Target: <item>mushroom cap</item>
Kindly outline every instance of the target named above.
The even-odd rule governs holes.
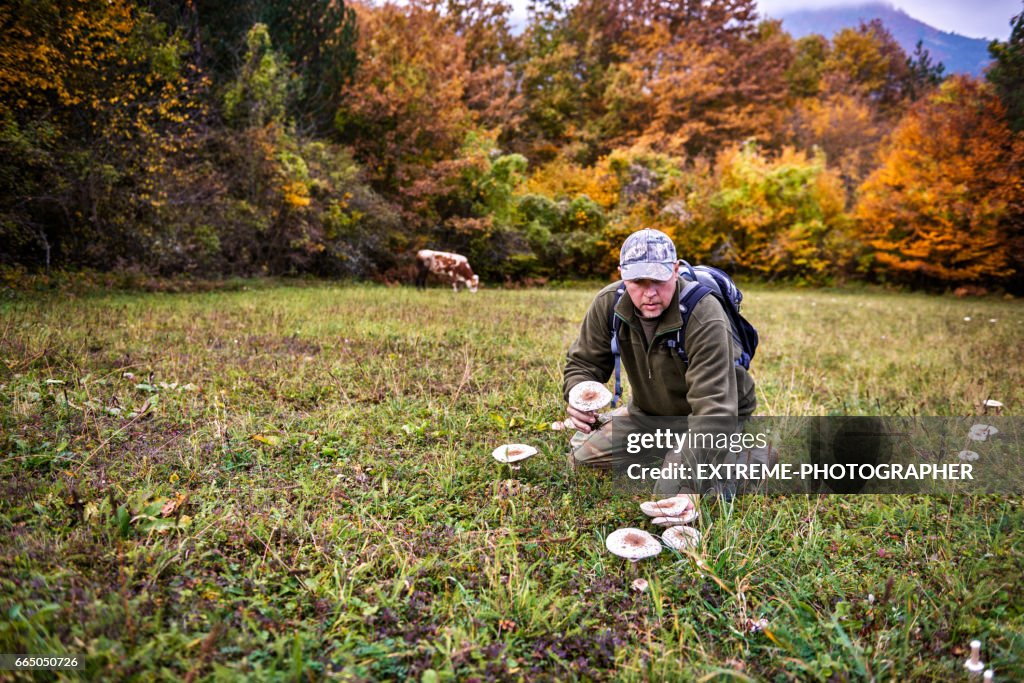
[[[691,517],[662,516],[652,518],[651,523],[657,526],[670,527],[690,524],[698,516],[695,514]]]
[[[656,555],[661,551],[661,545],[654,536],[646,531],[634,528],[623,528],[610,533],[606,539],[606,548],[614,555],[635,561]]]
[[[963,450],[958,453],[958,458],[963,461],[967,461],[970,462],[978,460],[980,456],[977,452],[972,451],[968,450]]]
[[[994,426],[982,424],[975,424],[969,429],[968,436],[971,440],[978,441],[985,441],[989,437],[999,433],[999,430]]]
[[[520,461],[530,457],[534,455],[538,452],[536,448],[525,444],[509,444],[497,447],[492,453],[492,457],[496,460],[502,463],[512,463]]]
[[[585,412],[596,411],[606,406],[612,400],[612,393],[601,383],[594,381],[584,381],[574,386],[569,393],[569,403],[573,408]]]
[[[673,526],[662,532],[662,538],[666,545],[677,550],[684,550],[696,547],[700,541],[700,532],[696,529],[686,526]]]
[[[648,501],[640,504],[640,508],[643,513],[651,517],[671,517],[688,518],[684,521],[691,521],[696,518],[698,514],[693,500],[688,494],[682,494],[673,497],[655,501]]]
[[[997,400],[993,399],[986,399],[983,406],[989,407],[998,408],[1005,407],[1003,403]]]
[[[645,592],[649,585],[648,581],[642,578],[637,578],[631,583],[631,587],[633,591],[640,592]]]

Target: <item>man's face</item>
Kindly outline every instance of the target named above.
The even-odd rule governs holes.
[[[673,269],[673,277],[665,281],[650,279],[625,280],[626,290],[634,306],[642,318],[655,318],[661,315],[664,311],[673,301],[676,285],[676,278],[678,274],[678,263]]]

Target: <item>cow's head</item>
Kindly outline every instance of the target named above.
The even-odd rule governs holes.
[[[477,292],[479,284],[479,275],[474,274],[467,283],[469,290],[474,293]]]

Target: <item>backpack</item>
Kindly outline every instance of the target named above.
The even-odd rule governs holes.
[[[685,366],[689,366],[684,344],[686,326],[694,308],[709,293],[719,300],[730,321],[732,336],[741,349],[741,356],[734,362],[748,370],[755,354],[759,339],[757,331],[740,313],[743,295],[732,279],[723,270],[705,265],[692,266],[684,260],[679,260],[681,267],[679,276],[685,285],[679,298],[679,307],[682,323],[674,339],[666,339],[665,344],[670,348],[674,348]],[[626,290],[623,282],[617,289],[609,317],[609,326],[611,330],[611,348],[614,358],[615,389],[612,401],[612,409],[616,406],[622,394],[620,375],[620,350],[617,333],[623,321],[613,311]]]

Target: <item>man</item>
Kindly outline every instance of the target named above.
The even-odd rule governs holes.
[[[730,321],[720,302],[713,296],[704,296],[691,313],[683,339],[689,363],[684,363],[677,351],[666,344],[682,326],[678,297],[686,284],[680,278],[675,246],[665,233],[647,228],[631,234],[622,245],[619,270],[626,292],[615,304],[618,281],[601,290],[586,313],[578,338],[570,347],[564,372],[563,392],[567,402],[570,390],[581,381],[607,382],[614,368],[609,321],[613,313],[622,320],[618,333],[621,362],[631,385],[631,403],[612,411],[611,417],[640,416],[689,416],[744,417],[752,415],[756,405],[754,381],[745,368],[736,363],[742,351],[731,335]],[[596,412],[583,412],[568,406],[568,414],[578,431],[572,440],[571,464],[612,468],[632,462],[632,456],[613,448],[610,421],[598,426]]]

